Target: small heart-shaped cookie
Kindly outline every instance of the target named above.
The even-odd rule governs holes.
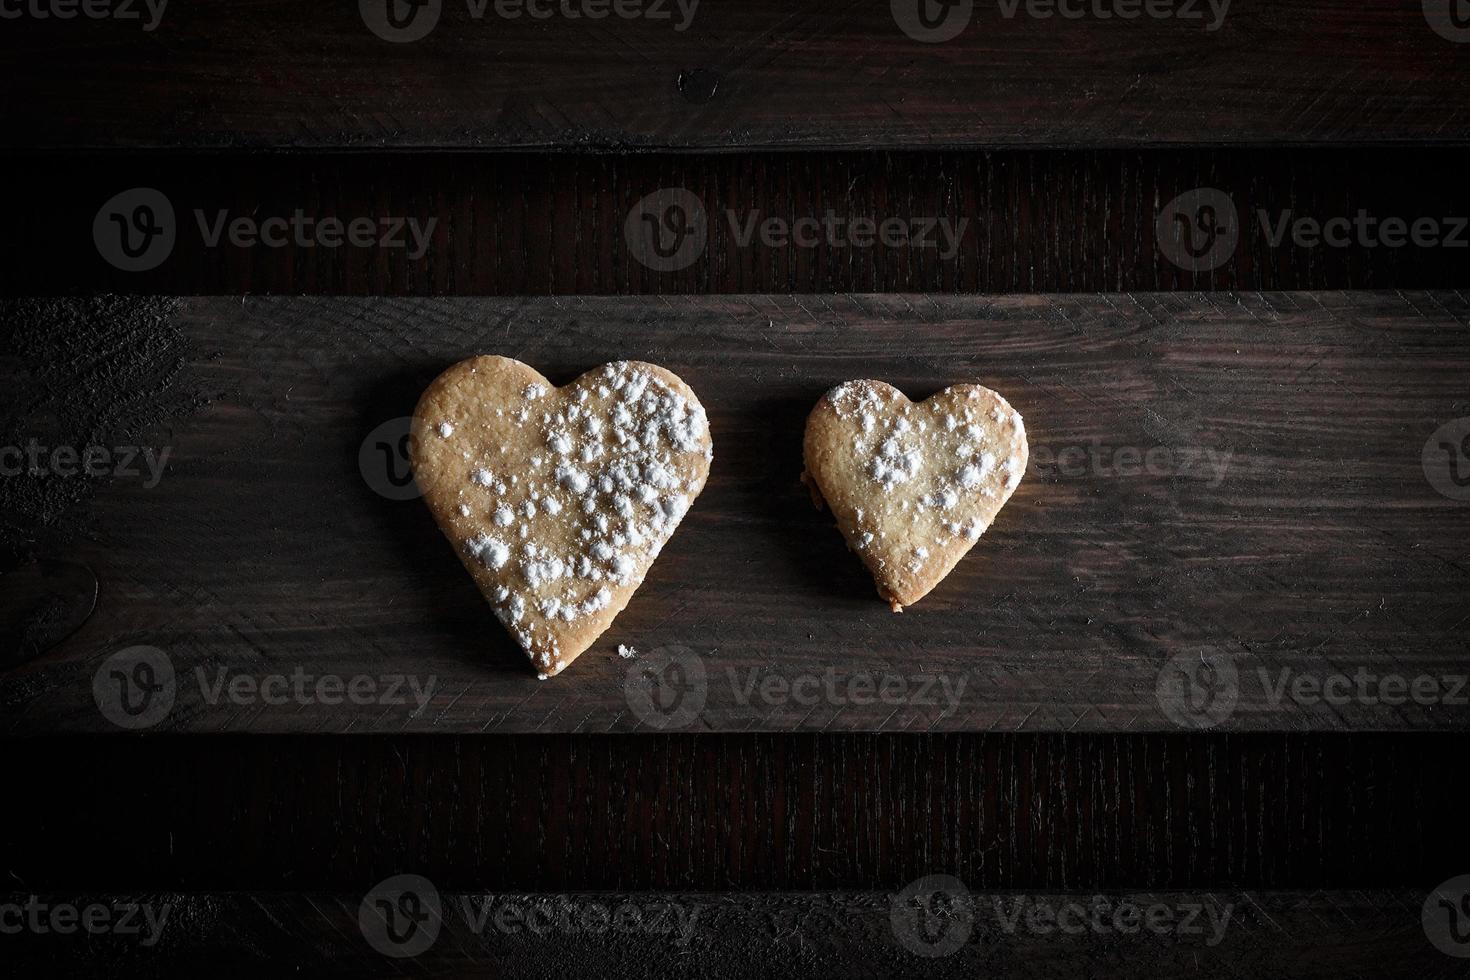
[[[827,503],[851,549],[859,555],[875,579],[879,593],[896,612],[922,598],[942,580],[987,529],[1020,482],[1029,456],[1022,418],[1000,395],[979,385],[963,384],[948,388],[917,404],[897,389],[879,380],[854,380],[836,386],[821,399],[808,418],[804,439],[805,480],[818,506]]]
[[[430,510],[503,624],[522,646],[543,678],[559,673],[598,638],[627,604],[650,566],[704,486],[713,454],[706,413],[691,389],[671,371],[643,362],[614,362],[588,372],[563,388],[556,388],[530,366],[506,357],[482,356],[453,365],[429,386],[415,411],[410,444],[414,475]]]

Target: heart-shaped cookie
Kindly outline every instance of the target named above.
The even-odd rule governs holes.
[[[627,604],[650,566],[704,486],[713,452],[706,413],[691,389],[671,371],[643,362],[614,362],[588,372],[564,388],[556,388],[530,366],[506,357],[482,356],[453,365],[430,385],[415,410],[410,447],[415,478],[433,515],[508,631],[519,641],[542,678],[559,673],[598,638]]]
[[[941,581],[977,541],[1018,486],[1027,466],[1028,450],[1022,417],[998,394],[977,384],[956,385],[914,404],[897,389],[879,380],[854,380],[836,386],[821,399],[808,418],[804,442],[805,472],[803,476],[819,508],[825,501],[852,550],[858,554],[873,575],[880,595],[898,611],[922,598]]]

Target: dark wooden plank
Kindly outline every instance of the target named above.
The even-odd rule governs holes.
[[[113,976],[182,975],[255,976],[288,970],[316,976],[392,977],[428,975],[490,977],[666,977],[671,973],[712,977],[887,977],[916,972],[935,977],[1117,975],[1181,978],[1205,977],[1435,978],[1464,976],[1463,961],[1435,947],[1420,919],[1427,891],[1265,893],[973,894],[956,880],[935,891],[925,882],[923,904],[903,893],[706,895],[649,893],[541,894],[443,894],[425,880],[405,877],[365,894],[13,894],[4,899],[44,924],[0,939],[12,966],[48,975],[58,969]],[[93,921],[136,922],[137,934],[58,935],[45,917],[101,905]]]
[[[941,869],[979,890],[1084,891],[1429,887],[1470,867],[1462,736],[1402,734],[1210,735],[810,735],[222,736],[109,739],[81,736],[0,740],[14,804],[0,809],[0,833],[9,888],[48,891],[365,890],[392,874],[414,870],[446,890],[715,891],[892,889]]]
[[[570,18],[559,11],[591,3],[538,4],[550,17],[495,15],[531,4],[427,2],[417,26],[434,28],[413,43],[390,43],[372,32],[362,11],[384,11],[384,0],[331,4],[235,0],[166,6],[155,26],[143,3],[127,4],[139,19],[34,16],[52,5],[29,3],[5,23],[3,147],[224,147],[683,148],[1143,145],[1170,143],[1326,143],[1464,140],[1468,65],[1446,0],[1329,5],[1313,0],[1236,0],[1217,15],[1206,2],[969,3],[924,6],[959,32],[943,44],[915,40],[917,2],[855,3],[825,0],[794,9],[778,0],[703,0],[687,23],[674,2],[617,3],[615,10],[659,8],[670,17]]]
[[[1470,150],[1400,151],[1361,149],[1269,151],[1250,150],[597,156],[496,154],[174,155],[146,154],[13,154],[0,164],[26,191],[7,212],[11,233],[0,237],[0,292],[12,295],[73,293],[463,295],[679,293],[1066,292],[1180,289],[1462,288],[1470,252],[1470,191],[1460,176],[1470,168]],[[139,186],[160,191],[173,214],[173,248],[147,271],[116,268],[100,255],[93,227],[100,212],[133,215],[108,201]],[[683,269],[652,270],[629,243],[626,227],[649,193],[687,189],[706,215],[706,242]],[[422,246],[410,234],[380,235],[360,247],[313,233],[275,245],[211,233],[223,221],[289,219],[300,209],[305,220],[434,222]],[[1234,246],[1197,263],[1176,247],[1178,224],[1170,204],[1197,188],[1216,188],[1235,211],[1219,218]],[[773,217],[787,225],[816,219],[835,229],[805,241],[745,231]],[[1383,221],[1428,222],[1437,234],[1418,243],[1381,234]],[[896,222],[903,236],[873,242],[850,232],[858,220]],[[1328,243],[1306,232],[1361,215],[1366,229]],[[117,225],[104,219],[104,243],[118,238]]]
[[[85,439],[76,429],[48,432],[36,412],[65,400],[72,415],[118,412],[118,402],[157,422],[145,445],[170,448],[170,462],[104,483],[90,504],[23,542],[21,553],[82,563],[101,582],[96,614],[53,652],[2,675],[9,731],[116,730],[98,703],[114,704],[127,678],[162,687],[146,721],[162,731],[319,731],[888,730],[1464,729],[1466,539],[1470,516],[1440,427],[1466,417],[1467,309],[1460,294],[1284,294],[970,298],[878,297],[538,300],[188,300],[177,317],[146,315],[103,348],[85,324],[128,322],[117,309],[61,306],[75,322],[32,303],[12,310],[58,332],[9,364],[14,391],[48,396],[12,423],[18,438]],[[382,425],[407,414],[425,384],[448,363],[487,350],[523,357],[559,383],[602,361],[631,356],[666,364],[688,379],[710,409],[717,456],[708,488],[615,628],[567,676],[540,684],[492,618],[417,501],[395,500],[381,448],[397,441]],[[1029,419],[1033,471],[984,542],[923,605],[900,617],[887,612],[826,516],[812,510],[798,484],[802,419],[820,393],[844,378],[878,375],[920,397],[953,381],[979,379],[1003,391]],[[673,680],[673,663],[706,674],[665,714],[637,693]],[[110,350],[131,348],[142,393],[118,385]],[[150,668],[108,659],[137,644],[157,649]],[[361,704],[335,704],[355,678]],[[619,643],[641,651],[631,662],[612,653]]]

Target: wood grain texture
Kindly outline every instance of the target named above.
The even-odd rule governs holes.
[[[1171,295],[1037,298],[880,297],[527,300],[188,300],[175,324],[197,353],[188,370],[217,400],[167,433],[173,459],[157,488],[119,480],[99,492],[86,514],[87,535],[50,556],[94,569],[101,590],[92,620],[52,653],[3,674],[8,731],[114,730],[93,697],[106,657],[135,643],[163,649],[176,671],[175,698],[157,731],[422,731],[829,730],[833,731],[1168,730],[1206,724],[1237,730],[1464,729],[1466,502],[1436,492],[1425,469],[1426,445],[1441,424],[1466,416],[1467,306],[1460,294]],[[365,436],[410,410],[423,386],[447,364],[481,351],[512,354],[561,382],[602,361],[627,356],[665,364],[691,383],[711,412],[716,458],[708,488],[605,641],[556,682],[538,683],[467,580],[419,502],[383,499],[387,470],[358,469]],[[918,398],[960,379],[999,389],[1027,418],[1033,450],[1029,477],[975,552],[921,605],[899,617],[887,612],[826,516],[813,511],[799,487],[801,419],[831,384],[858,375],[884,377]],[[360,705],[293,696],[292,677],[321,678],[367,685]],[[1214,666],[1198,687],[1160,687],[1174,655]],[[621,642],[642,652],[630,663],[611,652]]]
[[[755,891],[899,889],[925,874],[948,872],[977,890],[1057,891],[1430,888],[1470,867],[1462,817],[1470,792],[1459,777],[1464,738],[1428,734],[1156,735],[821,735],[809,734],[256,736],[4,739],[7,781],[24,804],[0,808],[0,833],[8,888],[43,891],[364,891],[391,875],[411,870],[453,891]]]
[[[445,0],[437,27],[416,43],[389,44],[368,29],[358,7],[382,9],[384,2],[322,4],[235,0],[208,4],[172,4],[152,31],[138,20],[22,17],[6,21],[3,147],[586,148],[949,147],[1460,141],[1466,137],[1467,63],[1461,46],[1433,31],[1421,0],[1336,5],[1309,0],[1236,0],[1218,26],[1205,2],[1150,5],[1191,11],[1193,18],[1136,16],[1103,20],[1090,11],[1125,4],[1066,4],[1084,16],[1030,16],[1031,4],[930,4],[928,11],[969,15],[962,31],[946,43],[920,43],[901,30],[892,9],[919,5],[822,1],[794,9],[778,0],[703,0],[685,30],[673,2],[657,4],[673,18],[568,19],[551,3],[551,17],[497,17],[495,3],[477,20],[470,11],[483,5]]]
[[[25,932],[5,939],[10,964],[28,972],[53,974],[58,970],[126,977],[198,974],[241,977],[298,970],[313,976],[388,977],[417,976],[518,977],[667,977],[671,972],[708,977],[886,977],[922,971],[925,976],[962,978],[996,974],[1014,977],[1109,976],[1272,978],[1283,976],[1323,978],[1443,978],[1464,976],[1458,961],[1432,946],[1418,920],[1424,891],[1272,893],[970,894],[918,919],[933,931],[911,948],[899,936],[915,935],[892,921],[897,897],[888,893],[706,895],[702,894],[454,894],[423,891],[438,898],[418,927],[403,930],[404,946],[378,940],[399,955],[389,957],[370,944],[359,924],[362,894],[49,894],[35,897],[46,909],[102,903],[120,917],[131,906],[140,925],[144,909],[161,918],[162,930],[135,935],[73,936]],[[1068,910],[1070,929],[1100,907],[1105,924],[1118,908],[1131,911],[1154,910],[1156,925],[1127,933],[1106,925],[1065,934],[1036,910]],[[400,900],[396,889],[367,899]],[[918,955],[913,948],[947,950],[943,955]],[[24,906],[30,895],[3,896]]]
[[[1267,151],[1242,149],[605,156],[528,154],[15,154],[0,158],[0,168],[28,192],[15,197],[8,213],[11,233],[0,237],[0,294],[23,295],[114,292],[172,294],[471,295],[921,292],[950,293],[1409,288],[1462,288],[1467,280],[1470,151],[1453,149],[1336,149]],[[171,203],[177,235],[170,255],[151,271],[122,271],[103,261],[94,242],[93,219],[113,196],[135,187],[157,188]],[[684,268],[656,271],[640,263],[627,238],[629,217],[646,196],[664,188],[687,188],[708,215],[706,248]],[[310,219],[435,221],[422,251],[402,233],[397,244],[297,244],[289,234],[281,247],[211,243],[220,221],[290,219],[299,210]],[[1218,189],[1234,203],[1238,244],[1216,269],[1182,269],[1160,247],[1159,216],[1179,195],[1200,187]],[[1283,221],[1354,219],[1361,213],[1376,222],[1432,220],[1457,244],[1384,246],[1376,234],[1337,245],[1299,245],[1290,234],[1272,242]],[[927,230],[889,244],[822,235],[810,247],[746,232],[753,222],[825,220],[829,214],[845,228],[858,218]],[[934,224],[945,220],[960,233],[952,249]]]

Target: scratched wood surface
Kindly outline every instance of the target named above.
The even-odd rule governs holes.
[[[953,885],[923,906],[899,893],[695,894],[470,894],[441,892],[430,882],[401,881],[363,894],[57,893],[34,896],[42,912],[102,905],[109,922],[131,931],[90,936],[24,932],[13,943],[11,965],[21,970],[117,976],[209,975],[248,976],[300,971],[313,976],[581,977],[593,970],[605,976],[662,978],[668,975],[885,978],[920,971],[926,976],[965,978],[983,974],[1035,978],[1059,975],[1266,978],[1443,978],[1464,976],[1461,962],[1431,945],[1419,916],[1429,890],[1070,894],[971,893]],[[33,897],[20,892],[0,899],[25,904]]]
[[[122,6],[137,17],[8,18],[0,63],[9,82],[4,95],[5,147],[605,148],[912,147],[1461,141],[1466,137],[1467,33],[1448,0],[1326,4],[1310,0],[1188,0],[1147,6],[1167,16],[1140,16],[1143,4],[1067,4],[1067,17],[1053,3],[816,2],[795,9],[779,0],[703,0],[687,19],[672,0],[625,4],[654,16],[574,18],[557,13],[595,4],[539,4],[549,16],[496,16],[520,3],[393,3],[405,33],[428,32],[409,44],[383,40],[368,25],[385,19],[386,0],[325,4],[254,0],[161,6],[140,1]],[[926,44],[925,18],[947,41]]]
[[[259,736],[104,738],[77,736],[2,739],[8,783],[26,805],[0,808],[0,833],[9,888],[90,892],[363,890],[406,870],[455,891],[774,891],[896,889],[925,874],[950,873],[977,890],[1056,891],[1429,888],[1470,868],[1470,845],[1462,819],[1470,794],[1458,773],[1465,739],[1441,734],[992,734],[878,735],[786,734]]]
[[[1086,730],[1464,729],[1466,691],[1464,462],[1445,425],[1469,414],[1462,381],[1470,362],[1463,297],[1447,294],[1143,295],[985,298],[883,297],[513,300],[189,300],[171,322],[194,352],[167,386],[197,385],[211,404],[164,427],[170,460],[157,481],[113,479],[84,507],[86,533],[43,555],[93,570],[100,587],[96,611],[68,641],[2,674],[8,731],[118,730],[100,704],[123,697],[163,731]],[[639,357],[668,365],[692,384],[710,410],[717,455],[709,486],[615,627],[561,679],[538,683],[474,590],[419,502],[395,499],[392,420],[407,415],[424,385],[450,362],[487,350],[520,356],[560,383],[609,358]],[[801,420],[830,385],[855,376],[883,376],[919,398],[957,380],[979,380],[1004,392],[1026,416],[1034,454],[1027,480],[980,545],[928,599],[900,617],[887,612],[826,516],[813,511],[799,487]],[[159,650],[146,675],[107,659],[138,644]],[[13,362],[18,387],[36,365]],[[631,662],[613,653],[619,643],[640,651]]]
[[[0,244],[0,294],[21,295],[123,292],[147,294],[496,295],[914,292],[947,293],[1420,288],[1460,288],[1470,247],[1469,150],[1414,149],[1409,166],[1402,151],[1362,147],[1294,150],[1212,149],[957,152],[574,155],[570,154],[16,154],[0,158],[0,169],[28,193],[13,198]],[[147,270],[117,269],[99,253],[93,221],[115,196],[134,188],[154,188],[169,202],[175,234],[170,251]],[[628,226],[649,194],[682,187],[705,215],[705,243],[682,268],[649,268],[630,245]],[[299,209],[305,221],[414,221],[427,235],[372,235],[362,244],[288,236],[275,245],[214,234],[222,222],[292,219]],[[1195,188],[1216,188],[1234,211],[1216,216],[1231,245],[1208,263],[1192,263],[1173,246],[1183,242],[1171,204]],[[1440,231],[1429,244],[1383,244],[1377,229],[1392,220],[1433,222]],[[753,223],[773,220],[787,227],[812,219],[835,224],[803,245],[777,235],[748,234]],[[1369,232],[1328,243],[1290,231],[1361,216]],[[886,241],[854,237],[853,221],[896,221],[906,234]]]

